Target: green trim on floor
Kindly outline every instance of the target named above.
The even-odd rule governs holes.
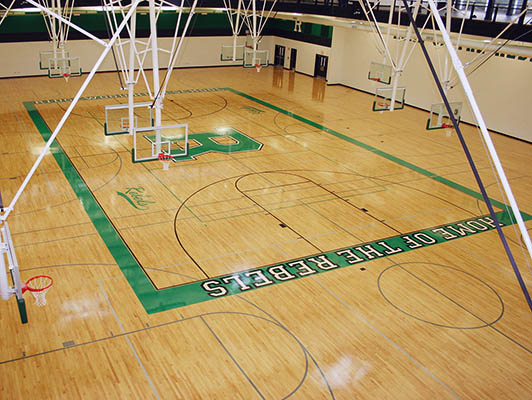
[[[108,249],[146,311],[151,314],[234,294],[289,281],[308,275],[321,273],[413,250],[491,230],[495,227],[489,215],[482,216],[423,230],[356,245],[341,249],[265,266],[158,290],[153,284],[131,251],[57,141],[54,141],[50,149],[54,157]],[[177,91],[168,93],[186,93],[219,91],[226,90],[312,126],[365,149],[478,199],[483,199],[479,193],[366,144],[254,97],[230,88],[216,88],[214,89],[197,89]],[[23,103],[38,130],[45,141],[49,139],[51,133],[34,104],[47,104],[70,99],[60,99]],[[514,224],[507,211],[501,211],[496,215],[504,226]],[[85,100],[122,97],[122,95],[114,96],[94,96],[81,98]],[[502,209],[507,207],[502,203],[492,199],[493,204]],[[524,220],[532,219],[529,214],[522,213]]]

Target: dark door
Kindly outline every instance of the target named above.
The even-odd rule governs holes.
[[[276,45],[275,46],[275,52],[274,65],[284,66],[285,48],[284,46]]]
[[[328,57],[327,56],[316,54],[315,64],[314,77],[321,77],[326,78],[327,74]]]
[[[290,60],[290,65],[289,69],[291,70],[295,70],[296,66],[297,50],[293,48],[291,49]]]

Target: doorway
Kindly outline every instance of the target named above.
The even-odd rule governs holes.
[[[321,54],[316,54],[315,64],[314,77],[321,77],[326,78],[327,74],[328,58],[328,56],[320,55]]]
[[[274,65],[283,67],[284,65],[285,51],[285,47],[280,45],[275,45],[275,50]]]
[[[290,57],[290,65],[289,69],[291,70],[295,70],[296,68],[296,67],[297,49],[292,48],[291,50]]]

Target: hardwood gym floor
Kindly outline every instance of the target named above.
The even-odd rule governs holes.
[[[171,163],[167,172],[159,161],[132,163],[132,136],[104,134],[104,105],[126,103],[114,74],[97,74],[8,219],[24,281],[42,273],[54,278],[46,307],[38,308],[26,293],[29,323],[21,325],[15,300],[1,302],[0,398],[219,399],[395,399],[460,398],[526,399],[532,397],[532,316],[475,183],[455,134],[424,130],[428,113],[411,108],[391,113],[371,113],[372,96],[341,86],[325,86],[323,81],[268,66],[259,73],[237,67],[176,70],[162,115],[166,124],[189,123],[191,157]],[[0,79],[0,191],[8,205],[84,78],[58,79],[38,78]],[[532,210],[532,145],[497,134],[492,136],[529,229]],[[475,127],[461,125],[526,282],[532,284],[530,261],[519,246],[520,237],[504,209],[497,183]]]

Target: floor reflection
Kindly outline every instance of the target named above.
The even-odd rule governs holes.
[[[312,94],[312,98],[313,100],[317,100],[323,102],[325,93],[326,81],[326,80],[319,78],[314,78],[313,81]]]
[[[294,90],[295,74],[296,74],[295,70],[290,70],[288,73],[288,91],[291,92]]]
[[[273,87],[282,88],[283,86],[283,81],[284,67],[274,66],[273,73],[273,80],[272,85]]]

